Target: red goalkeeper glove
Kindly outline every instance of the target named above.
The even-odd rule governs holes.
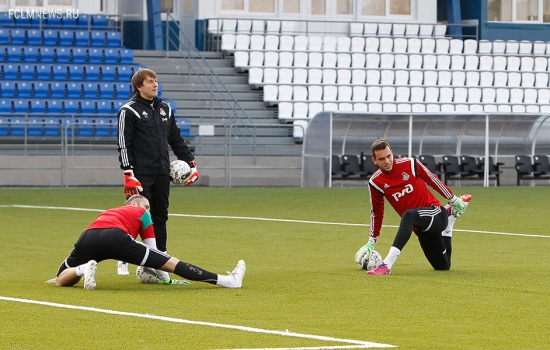
[[[193,184],[199,178],[199,174],[196,167],[196,162],[194,161],[192,161],[188,163],[191,168],[191,173],[187,179],[185,183],[185,187],[186,186]]]
[[[131,196],[139,194],[143,189],[143,188],[141,184],[138,179],[134,177],[133,170],[124,170],[124,193],[127,199]]]

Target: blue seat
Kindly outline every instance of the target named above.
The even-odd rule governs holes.
[[[76,128],[76,120],[70,117],[60,118],[61,122],[61,131],[62,133],[67,135],[68,136],[72,136]]]
[[[163,91],[162,87],[162,84],[160,83],[158,83],[158,97],[160,98],[162,95],[162,89]]]
[[[32,117],[27,119],[28,124],[27,127],[27,135],[30,136],[42,136],[43,134],[44,122],[42,118],[40,117]]]
[[[106,137],[111,136],[112,134],[112,126],[117,124],[116,123],[113,119],[114,118],[96,118],[95,121],[95,136]]]
[[[119,61],[119,51],[118,49],[108,48],[104,50],[105,58],[105,60],[104,60],[106,64],[117,64]]]
[[[25,46],[24,48],[23,46],[23,51],[24,61],[27,62],[37,62],[38,60],[38,54],[39,50],[38,47],[32,46]]]
[[[82,85],[82,83],[78,82],[69,82],[67,85],[68,98],[75,98],[77,99],[81,97]]]
[[[91,81],[98,81],[99,79],[99,74],[100,70],[98,66],[94,65],[87,65],[86,67],[85,65],[86,79],[86,80]]]
[[[131,64],[133,63],[134,53],[133,49],[123,48],[121,49],[120,50],[120,63],[123,64]]]
[[[38,64],[36,67],[37,75],[37,79],[40,80],[50,80],[50,78],[52,70],[52,66],[49,64]]]
[[[91,24],[94,28],[106,28],[107,26],[107,17],[104,15],[93,15],[91,19]]]
[[[88,28],[88,27],[90,23],[88,22],[92,20],[91,19],[87,14],[79,14],[77,21],[77,26],[84,29]]]
[[[61,27],[61,17],[59,16],[47,16],[45,23],[46,26],[54,28],[53,27],[57,28]]]
[[[66,65],[62,65],[56,64],[58,65],[53,65],[53,79],[56,80],[67,80],[67,73],[68,69]]]
[[[32,28],[39,28],[40,26],[40,18],[38,16],[34,16],[30,18],[30,23],[29,27]]]
[[[26,40],[26,30],[22,29],[12,29],[11,34],[11,45],[24,45]]]
[[[117,113],[123,105],[126,104],[127,100],[116,100],[113,102],[114,112]]]
[[[121,45],[121,33],[117,31],[111,31],[107,32],[107,46],[111,46],[120,47]]]
[[[1,84],[1,96],[4,97],[9,98],[13,98],[15,95],[15,83],[14,83],[10,81],[3,81]]]
[[[23,114],[24,114],[28,113],[29,105],[29,101],[27,100],[15,100],[14,103],[14,113]]]
[[[126,82],[130,82],[132,74],[132,72],[129,66],[122,65],[117,67],[117,80],[120,81]]]
[[[79,108],[80,106],[78,101],[74,100],[67,100],[63,102],[64,106],[64,113],[71,114],[75,114],[79,112]]]
[[[116,98],[119,99],[128,99],[131,95],[131,84],[125,83],[116,83]]]
[[[27,32],[27,44],[30,45],[41,45],[42,39],[42,32],[41,30],[33,29],[29,29]]]
[[[61,122],[60,118],[50,117],[49,117],[45,119],[44,130],[44,136],[60,136],[60,132]]]
[[[77,125],[77,129],[76,136],[93,136],[93,132],[94,120],[91,118],[80,117],[82,118],[78,118]]]
[[[11,15],[7,12],[1,12],[0,15],[0,25],[7,27],[11,27],[13,24],[13,17],[15,16],[9,16]]]
[[[0,62],[6,62],[6,59],[7,47],[2,45],[1,47],[0,45]]]
[[[71,55],[71,51],[69,48],[59,47],[55,49],[56,53],[56,62],[61,63],[69,63],[70,61]]]
[[[14,18],[14,23],[13,25],[20,28],[26,28],[30,27],[31,23],[30,24],[29,16],[13,16]]]
[[[89,41],[90,35],[89,31],[85,30],[77,30],[75,33],[75,45],[78,46],[83,46],[85,47],[89,45]]]
[[[3,65],[4,77],[4,79],[16,80],[18,75],[19,69],[19,65],[10,63],[11,64],[7,64]]]
[[[102,77],[101,81],[102,80],[109,81],[113,81],[115,80],[115,76],[116,70],[115,66],[109,65],[105,65],[101,67]]]
[[[84,98],[89,99],[87,98],[91,98],[95,99],[97,97],[98,85],[97,83],[89,83],[89,82],[83,84],[84,88]]]
[[[50,114],[60,114],[62,113],[63,103],[60,101],[55,100],[51,100],[47,102],[48,112]]]
[[[49,84],[44,82],[35,82],[34,84],[33,82],[34,92],[34,98],[48,98],[49,88]]]
[[[13,136],[24,136],[25,134],[25,119],[22,117],[11,117],[10,120],[10,135]]]
[[[75,63],[84,63],[86,62],[87,54],[87,50],[84,48],[76,48],[76,47],[72,49],[72,62]]]
[[[34,80],[35,69],[35,65],[33,64],[23,64],[19,66],[20,72],[20,79],[23,80]]]
[[[48,29],[43,32],[43,45],[52,46],[53,46],[57,45],[58,41],[58,30],[52,29]]]
[[[115,90],[114,88],[115,84],[113,83],[101,83],[100,85],[99,83],[100,93],[100,98],[112,99],[114,95]]]
[[[46,101],[42,99],[34,99],[36,100],[32,100],[30,105],[31,111],[31,113],[42,113],[40,114],[46,113]]]
[[[91,38],[91,46],[101,47],[105,46],[105,40],[106,36],[104,31],[93,30],[90,34]]]
[[[163,101],[169,105],[171,109],[171,111],[175,116],[176,112],[176,105],[175,101],[174,101],[167,99],[163,99]]]
[[[191,128],[191,121],[188,119],[182,118],[178,118],[176,122],[176,124],[179,128],[182,136],[185,137],[191,136],[191,132],[190,134]]]
[[[11,100],[0,100],[0,113],[11,113],[12,107],[13,109],[13,104]]]
[[[51,93],[51,97],[52,99],[57,98],[65,98],[66,84],[62,82],[52,82],[50,85]]]
[[[10,35],[10,30],[6,28],[0,28],[0,44],[1,44],[5,45],[9,43]]]
[[[62,17],[62,26],[65,28],[71,28],[76,27],[77,23],[77,18],[78,17],[65,15],[65,16]]]
[[[111,114],[112,107],[112,103],[113,102],[109,101],[102,100],[97,102],[97,112],[100,114]]]
[[[82,65],[78,65],[72,64],[74,65],[69,66],[69,79],[72,80],[76,81],[80,81],[84,79],[84,66]]]
[[[83,100],[85,101],[81,101],[81,113],[84,114],[94,114],[96,109],[96,105],[95,101]]]
[[[88,51],[88,57],[89,55],[88,62],[91,63],[102,63],[103,59],[103,51],[102,49],[94,48],[90,48]]]
[[[6,50],[8,51],[7,54],[8,54],[7,61],[10,62],[17,62],[21,61],[22,55],[23,52],[21,47],[15,47],[11,46]]]
[[[40,50],[40,62],[53,62],[55,52],[53,48],[45,47],[41,47]]]
[[[17,96],[20,98],[30,98],[32,93],[32,83],[23,81],[19,81],[17,84],[17,89],[18,91]]]
[[[62,46],[72,46],[74,41],[74,31],[72,30],[64,29],[60,31],[59,32],[59,45]]]
[[[0,117],[0,136],[8,136],[9,122],[8,118],[2,117]]]

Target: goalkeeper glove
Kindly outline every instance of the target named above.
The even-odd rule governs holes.
[[[139,194],[139,192],[143,191],[143,188],[141,184],[138,179],[134,177],[133,170],[124,170],[123,175],[124,173],[124,193],[127,199],[133,195],[135,195]]]
[[[363,264],[364,262],[369,260],[373,250],[377,242],[377,238],[371,237],[369,237],[369,239],[368,243],[359,249],[355,255],[355,261],[361,269],[362,267],[363,269]]]
[[[199,178],[199,174],[196,167],[196,162],[194,161],[192,161],[188,163],[191,168],[191,173],[184,183],[186,187],[187,186],[192,184]]]
[[[468,205],[468,201],[464,201],[461,197],[457,197],[455,194],[451,199],[448,200],[448,202],[451,206],[453,215],[457,218],[461,216],[463,214],[466,209]]]

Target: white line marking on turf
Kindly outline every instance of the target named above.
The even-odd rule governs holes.
[[[336,222],[311,221],[305,220],[281,219],[253,217],[233,216],[206,215],[190,214],[169,214],[169,216],[176,217],[206,218],[213,219],[233,219],[244,220],[265,221],[282,222],[297,223],[312,224],[327,225],[352,226],[369,227],[369,224],[340,223]],[[105,209],[76,208],[72,207],[35,206],[27,205],[0,205],[0,208],[4,208],[8,207],[15,208],[38,209],[64,210],[79,211],[101,212]],[[469,230],[453,229],[453,231],[460,232],[464,232],[499,235],[528,237],[541,238],[550,238],[550,236],[530,234],[513,233],[475,230]],[[382,225],[386,228],[397,228],[400,226],[390,225]]]
[[[157,320],[168,322],[180,323],[230,329],[258,333],[310,339],[324,341],[337,342],[358,345],[354,348],[386,348],[397,347],[393,345],[347,339],[343,339],[324,336],[313,335],[296,333],[288,331],[279,331],[262,329],[258,328],[232,325],[208,322],[196,321],[169,317],[118,311],[105,309],[56,303],[33,300],[8,297],[0,296],[0,300],[47,306],[70,309],[87,311],[115,315],[126,316]],[[296,349],[342,349],[347,347],[338,347],[294,348]]]

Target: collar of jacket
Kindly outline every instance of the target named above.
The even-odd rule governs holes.
[[[148,100],[142,97],[138,94],[135,94],[131,99],[131,101],[134,101],[141,104],[151,107],[151,100]],[[159,104],[161,100],[159,98],[155,97],[152,101],[153,101],[153,105],[155,109]]]

